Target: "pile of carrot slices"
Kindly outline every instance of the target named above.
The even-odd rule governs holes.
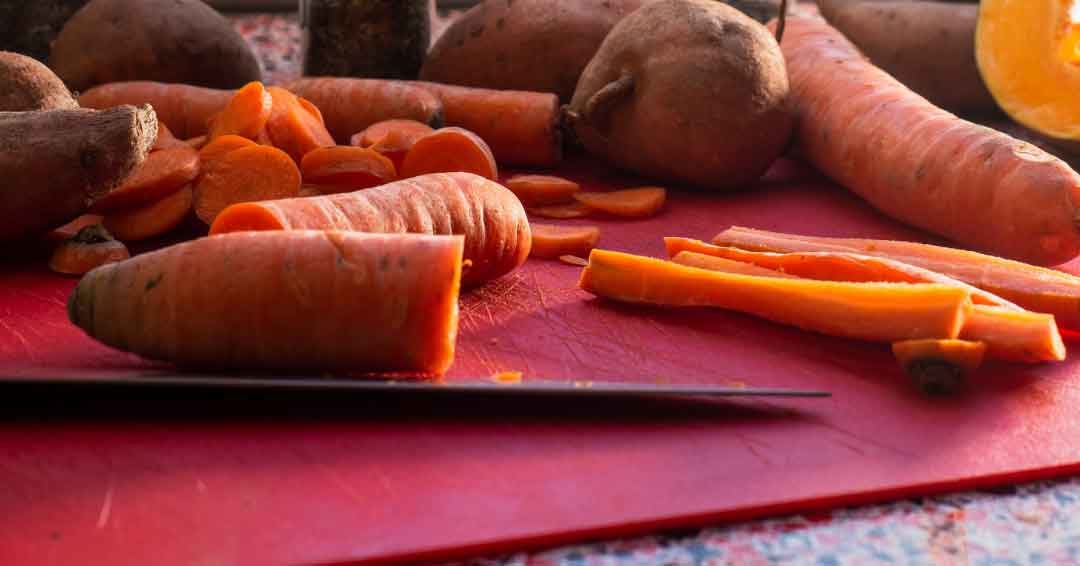
[[[813,237],[734,227],[717,235],[711,243],[676,237],[665,238],[668,260],[597,249],[592,251],[578,285],[596,296],[627,302],[672,306],[700,306],[726,308],[828,335],[888,343],[902,368],[928,393],[952,393],[987,359],[1021,363],[1062,362],[1067,354],[1058,328],[1080,329],[1080,278],[1068,274],[983,254],[920,243],[883,240]]]

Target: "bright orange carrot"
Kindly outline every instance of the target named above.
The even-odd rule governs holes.
[[[323,123],[320,115],[313,114],[305,104],[293,93],[278,87],[270,87],[268,90],[273,100],[272,111],[266,124],[265,133],[274,146],[287,152],[298,165],[307,153],[319,147],[334,146],[334,141]]]
[[[110,346],[185,366],[216,368],[254,368],[314,371],[410,371],[440,374],[452,364],[456,333],[462,249],[462,238],[413,235],[383,235],[313,231],[284,232],[227,234],[186,242],[91,271],[78,284],[68,302],[69,319],[89,335]]]
[[[273,98],[263,85],[259,82],[251,82],[236,92],[222,111],[213,119],[208,136],[210,140],[226,135],[235,135],[252,139],[265,127],[269,119],[273,105]]]
[[[104,217],[103,225],[116,239],[126,242],[139,241],[163,235],[177,227],[192,209],[193,191],[189,185],[154,203],[136,208],[117,212]]]
[[[164,149],[171,149],[179,147],[188,147],[186,143],[176,138],[171,132],[164,122],[159,121],[157,137],[150,151],[156,151]]]
[[[288,198],[297,196],[301,182],[300,172],[288,154],[274,147],[257,146],[238,149],[227,153],[215,161],[199,179],[195,187],[194,208],[197,216],[207,224],[211,224],[220,212],[232,204],[272,199]]]
[[[926,101],[883,71],[871,65],[842,34],[821,20],[802,18],[789,20],[782,44],[791,86],[791,98],[798,118],[797,139],[800,152],[814,166],[886,214],[968,246],[1039,265],[1057,265],[1080,254],[1080,229],[1077,224],[1080,176],[1064,162],[1036,147],[995,130],[966,122]]]
[[[208,143],[199,150],[199,156],[204,168],[209,167],[211,163],[219,159],[224,155],[235,150],[248,147],[256,147],[258,144],[248,138],[235,135],[224,135],[214,139]]]
[[[680,251],[671,256],[671,261],[678,264],[693,267],[728,273],[784,278],[797,278],[799,277],[759,266],[754,264],[691,251]]]
[[[49,263],[50,269],[58,273],[70,275],[81,275],[101,265],[124,260],[130,257],[127,249],[121,242],[117,241],[99,224],[94,224],[83,228],[73,237],[61,243],[54,251]]]
[[[75,236],[83,228],[94,225],[101,224],[103,216],[95,214],[85,214],[60,227],[53,230],[46,235],[47,240],[54,243],[59,243]]]
[[[112,190],[94,204],[92,211],[96,213],[107,213],[138,206],[154,202],[178,190],[194,180],[199,175],[200,165],[198,153],[189,147],[178,147],[151,152],[147,157],[120,186]]]
[[[595,246],[600,234],[599,228],[594,226],[564,226],[536,223],[531,223],[532,247],[529,256],[544,259],[556,259],[564,255],[586,256]]]
[[[955,393],[961,389],[967,376],[973,373],[981,366],[987,348],[985,343],[964,340],[946,339],[922,339],[896,342],[892,343],[892,351],[900,365],[922,391],[930,395],[946,395]]]
[[[983,289],[1032,311],[1053,314],[1058,323],[1066,328],[1080,329],[1080,278],[1062,272],[968,251],[911,242],[861,239],[812,237],[771,232],[746,228],[734,227],[716,236],[713,243],[753,250],[779,252],[826,251],[849,252],[878,257],[885,257],[940,273]]]
[[[457,127],[447,127],[435,131],[417,141],[406,155],[399,173],[402,179],[432,173],[467,172],[497,181],[498,173],[495,159],[486,143],[474,133]]]
[[[888,342],[919,338],[957,338],[971,307],[971,295],[961,288],[935,284],[860,283],[777,278],[725,273],[679,265],[672,262],[606,250],[593,250],[579,282],[581,288],[595,295],[626,302],[673,306],[706,306],[723,308],[751,314],[777,322],[834,336]]]
[[[409,232],[442,235],[456,234],[465,236],[465,260],[473,262],[462,279],[468,284],[478,284],[508,273],[526,261],[531,245],[530,227],[524,211],[516,197],[508,190],[494,182],[469,173],[426,175],[352,193],[235,205],[224,210],[211,227],[210,234],[250,230],[326,229],[389,233]]]
[[[174,135],[184,139],[195,137],[207,133],[211,116],[224,108],[233,95],[233,91],[213,89],[186,85],[145,81],[111,83],[93,87],[79,96],[80,107],[103,109],[126,104],[136,105],[149,104],[153,106],[159,120],[167,125]]]
[[[373,79],[333,78],[302,78],[287,85],[288,89],[309,100],[322,111],[328,129],[339,143],[349,143],[351,136],[378,122],[391,119],[408,119],[417,121],[436,128],[443,126],[442,105],[436,96],[426,90],[407,82]]]
[[[410,145],[435,130],[428,124],[414,120],[406,119],[391,119],[381,121],[371,125],[351,137],[350,144],[359,147],[369,147],[373,146],[392,132],[403,134],[403,139],[407,141]]]
[[[658,187],[643,187],[607,192],[577,192],[572,197],[592,210],[617,216],[638,218],[652,216],[658,213],[663,206],[666,199],[666,189]]]
[[[333,147],[319,148],[307,153],[302,160],[301,167],[302,176],[305,183],[328,187],[321,191],[325,194],[363,189],[381,185],[394,181],[397,175],[393,162],[372,149],[349,146],[335,146]]]
[[[528,213],[545,218],[560,219],[569,219],[580,218],[588,216],[592,213],[592,209],[580,202],[576,201],[571,203],[550,205],[529,208]]]
[[[570,203],[574,200],[572,196],[580,190],[580,184],[557,176],[525,174],[527,175],[516,175],[507,180],[505,185],[518,196],[525,206],[540,206]]]

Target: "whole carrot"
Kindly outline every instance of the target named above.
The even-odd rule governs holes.
[[[465,239],[464,258],[471,262],[462,278],[465,284],[479,284],[506,274],[520,266],[528,256],[531,245],[531,233],[525,211],[513,193],[495,182],[470,173],[449,173],[424,175],[350,193],[236,204],[223,210],[212,224],[210,234],[217,234],[249,230],[294,230],[298,229],[345,230],[385,233],[419,233],[441,235],[463,235]]]
[[[1062,264],[1080,253],[1080,230],[1077,225],[1080,177],[1062,161],[1032,145],[986,127],[967,122],[933,105],[869,63],[842,34],[821,20],[789,18],[782,43],[790,80],[792,98],[797,115],[797,141],[802,155],[823,172],[892,217],[946,237],[964,245],[1040,265]]]
[[[234,91],[198,87],[189,85],[146,81],[130,81],[110,83],[91,88],[79,96],[79,104],[83,107],[101,109],[127,104],[136,105],[150,104],[154,109],[160,121],[164,122],[176,137],[187,139],[208,133],[210,118],[222,111],[233,97]]]
[[[457,305],[461,268],[462,238],[415,235],[382,235],[336,232],[294,231],[267,233],[241,233],[197,239],[93,270],[78,283],[68,302],[69,319],[89,335],[110,346],[185,366],[282,369],[444,372],[452,362],[457,326]]]
[[[435,127],[441,127],[443,122],[442,105],[436,97],[425,89],[403,81],[322,77],[301,79],[288,84],[287,89],[312,102],[322,113],[327,128],[339,144],[348,144],[352,136],[381,121],[392,119],[410,119]]]

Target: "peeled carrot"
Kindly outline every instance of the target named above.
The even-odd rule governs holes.
[[[164,149],[170,149],[180,147],[188,147],[185,143],[174,136],[164,122],[159,121],[157,137],[150,151],[156,151]]]
[[[570,180],[554,176],[525,174],[527,175],[516,175],[507,180],[505,184],[526,206],[538,206],[558,204],[565,204],[573,201],[573,195],[580,190],[580,185]]]
[[[930,395],[952,394],[961,389],[967,375],[974,373],[981,365],[987,348],[985,343],[964,340],[946,339],[922,339],[896,342],[892,344],[892,352],[903,369],[915,382],[921,390]]]
[[[236,135],[247,138],[255,138],[266,125],[270,117],[274,99],[260,82],[251,82],[236,92],[225,107],[217,117],[213,119],[208,136],[211,140],[226,135]]]
[[[1072,329],[1080,329],[1080,278],[1066,273],[969,251],[912,242],[862,239],[813,237],[734,227],[719,234],[712,241],[717,244],[755,250],[779,252],[823,251],[841,251],[888,258],[946,275],[987,291],[1032,311],[1052,314],[1061,326]]]
[[[528,213],[545,218],[560,219],[569,219],[580,218],[588,216],[592,213],[592,209],[580,202],[575,201],[571,203],[550,205],[529,208]]]
[[[248,138],[237,135],[223,135],[214,139],[208,143],[199,150],[199,157],[205,167],[231,151],[247,147],[256,147],[258,144]]]
[[[349,143],[351,136],[381,121],[392,119],[405,119],[414,120],[436,128],[443,125],[442,105],[436,96],[426,90],[408,82],[372,79],[330,78],[302,78],[287,85],[289,90],[309,100],[322,111],[328,129],[339,143]]]
[[[737,274],[795,279],[799,277],[782,272],[762,267],[749,263],[691,251],[680,251],[671,256],[671,261],[685,266]]]
[[[116,239],[126,242],[139,241],[163,235],[177,227],[192,209],[193,199],[193,190],[189,185],[154,203],[129,210],[125,210],[108,215],[104,218],[103,225]]]
[[[226,107],[234,91],[214,89],[178,84],[143,81],[109,83],[91,88],[79,96],[79,105],[86,108],[103,109],[128,104],[137,106],[148,104],[153,106],[159,121],[164,122],[175,136],[185,139],[207,134],[211,116]]]
[[[453,362],[463,244],[461,238],[412,235],[384,235],[312,231],[245,233],[208,237],[176,245],[91,271],[79,282],[68,302],[69,319],[88,334],[107,345],[151,358],[195,367],[289,369],[308,371],[413,371],[437,374],[445,372]]]
[[[334,146],[334,141],[322,121],[321,115],[316,114],[293,93],[278,87],[271,87],[268,89],[273,101],[271,114],[266,124],[265,133],[274,146],[283,150],[291,156],[298,165],[306,153],[320,147]]]
[[[188,147],[178,147],[151,152],[147,157],[120,186],[112,190],[94,204],[92,211],[96,213],[106,213],[134,207],[154,202],[178,190],[194,180],[200,173],[200,162],[198,152]]]
[[[1080,229],[1077,225],[1080,176],[1061,160],[1032,145],[986,127],[972,124],[936,107],[870,63],[841,33],[819,19],[789,19],[782,44],[791,86],[791,97],[798,119],[797,138],[800,154],[829,177],[851,190],[888,215],[974,248],[1039,265],[1057,265],[1080,254]]]
[[[644,187],[606,192],[577,192],[572,197],[592,210],[623,217],[632,217],[636,218],[653,216],[659,212],[663,206],[666,199],[666,189],[658,187]]]
[[[777,322],[830,335],[867,340],[891,342],[917,338],[957,338],[971,306],[970,294],[960,288],[934,284],[859,283],[822,281],[733,274],[683,266],[672,262],[606,250],[593,250],[579,282],[581,288],[595,295],[626,302],[673,306],[706,306],[723,308],[754,315]]]
[[[348,146],[337,146],[316,149],[306,154],[301,163],[302,176],[305,183],[328,187],[322,190],[323,194],[338,192],[345,192],[382,185],[394,181],[397,176],[394,164],[386,157],[368,148]]]
[[[494,182],[469,173],[425,175],[351,193],[234,205],[223,211],[211,227],[210,234],[250,230],[330,229],[388,233],[409,232],[442,235],[456,234],[465,236],[464,259],[473,263],[466,271],[463,279],[466,284],[478,284],[508,273],[522,264],[529,254],[531,243],[529,223],[520,202],[511,192]]]
[[[477,135],[461,128],[448,127],[437,130],[418,140],[407,153],[401,167],[400,176],[406,178],[433,173],[467,172],[497,181],[498,173],[495,159],[488,145]]]
[[[49,263],[50,269],[58,273],[70,275],[81,275],[101,265],[124,260],[130,257],[127,249],[121,242],[116,241],[99,223],[81,228],[76,235],[60,244],[54,251]]]
[[[207,224],[211,224],[220,212],[232,204],[272,199],[288,198],[297,196],[301,182],[300,172],[288,154],[274,147],[257,146],[238,149],[227,153],[215,161],[199,179],[195,187],[194,208],[197,216]]]
[[[532,247],[529,256],[544,259],[555,259],[565,255],[585,256],[594,248],[599,238],[600,232],[599,228],[594,226],[562,226],[547,224],[531,223]]]
[[[83,228],[94,225],[101,224],[103,216],[95,214],[85,214],[66,224],[53,230],[47,234],[46,239],[51,242],[58,243],[73,237]]]
[[[381,121],[371,125],[351,137],[350,144],[354,146],[365,147],[371,147],[383,139],[389,134],[394,133],[402,134],[404,139],[408,140],[410,144],[435,131],[429,124],[409,119],[391,119]]]

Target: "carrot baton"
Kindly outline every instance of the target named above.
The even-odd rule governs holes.
[[[464,259],[473,262],[463,277],[463,282],[470,285],[482,283],[501,276],[517,268],[527,259],[531,245],[531,234],[525,211],[513,193],[493,181],[468,173],[425,175],[355,192],[313,197],[247,203],[230,206],[219,214],[210,229],[211,234],[250,230],[330,229],[385,233],[418,233],[442,235],[456,234],[465,236]]]
[[[453,361],[463,240],[459,237],[365,234],[339,232],[291,231],[267,233],[241,233],[197,239],[93,270],[81,280],[68,301],[69,319],[88,334],[105,344],[151,358],[196,367],[328,370],[445,372]]]
[[[208,133],[210,117],[222,111],[233,97],[234,91],[192,86],[188,85],[147,81],[130,81],[109,83],[91,88],[79,96],[80,107],[103,109],[126,104],[136,105],[151,104],[159,117],[177,137],[185,139]]]
[[[817,168],[888,215],[970,247],[1040,265],[1057,265],[1080,254],[1080,230],[1077,225],[1080,176],[1061,160],[1032,145],[986,127],[967,122],[936,107],[870,63],[838,30],[817,19],[789,18],[782,43],[791,85],[791,97],[797,116],[797,143],[802,155]]]

